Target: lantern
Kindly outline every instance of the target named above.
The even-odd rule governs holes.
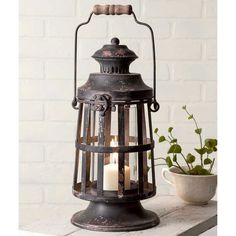
[[[78,112],[78,123],[77,128],[75,164],[73,186],[73,194],[78,198],[90,201],[87,209],[74,214],[71,221],[74,225],[91,230],[104,231],[124,231],[139,230],[155,226],[160,222],[156,214],[143,208],[140,201],[151,197],[156,194],[154,161],[151,112],[160,109],[155,97],[155,76],[156,72],[155,61],[155,49],[153,32],[150,26],[137,20],[131,6],[109,5],[104,6],[96,5],[87,22],[83,23],[77,27],[75,39],[75,57],[74,98],[72,105]],[[93,14],[107,14],[114,15],[125,14],[132,15],[137,23],[148,27],[151,32],[153,48],[154,90],[146,85],[143,81],[139,73],[129,73],[129,66],[138,56],[125,45],[121,45],[118,38],[113,38],[110,44],[105,45],[92,56],[100,65],[100,73],[91,73],[86,83],[82,86],[77,88],[76,80],[77,64],[77,36],[79,28],[83,25],[88,24]]]

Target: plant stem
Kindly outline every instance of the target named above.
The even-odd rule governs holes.
[[[160,157],[158,158],[154,158],[154,160],[165,160],[165,158]]]
[[[201,150],[203,148],[202,143],[202,138],[201,133],[197,134],[199,135],[200,143]],[[195,124],[197,130],[198,129],[199,129],[197,122],[194,116],[193,115],[193,120]],[[204,155],[200,154],[201,165],[203,168],[203,160],[202,156]],[[184,109],[189,116],[191,116],[191,115],[186,108]]]
[[[184,159],[189,169],[190,171],[191,169],[184,155],[182,154],[184,153],[180,153]],[[173,141],[173,139],[175,139],[171,133],[170,131],[170,133]],[[171,145],[171,144],[169,141],[170,145]],[[168,137],[171,139],[169,136]],[[177,161],[176,163],[178,164]],[[167,141],[168,141],[168,140],[167,139]],[[177,145],[177,142],[176,143]],[[173,155],[174,155],[174,154],[173,153]]]
[[[214,158],[209,169],[210,174],[211,173],[215,160],[215,158]]]
[[[180,153],[181,155],[184,159],[190,171],[191,169],[185,157],[182,152]]]
[[[156,164],[153,166],[166,166],[166,164]]]
[[[187,174],[183,168],[177,163],[179,162],[176,162],[177,166],[175,165],[172,166],[179,168],[184,174]]]
[[[174,138],[172,134],[172,132],[170,132],[170,134],[172,138],[173,140]]]

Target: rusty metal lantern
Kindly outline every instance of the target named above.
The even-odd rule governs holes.
[[[78,110],[78,122],[77,127],[75,165],[73,184],[73,194],[78,198],[90,201],[89,206],[83,211],[78,212],[73,215],[71,222],[78,227],[99,231],[126,231],[146,229],[159,224],[159,219],[156,214],[143,208],[140,201],[156,195],[154,160],[151,114],[159,109],[159,105],[156,100],[156,79],[155,50],[153,30],[148,24],[138,21],[130,5],[125,6],[117,5],[96,5],[88,20],[77,27],[75,38],[75,56],[74,97],[72,107]],[[136,22],[149,28],[151,33],[153,52],[154,89],[147,86],[143,81],[140,74],[129,72],[129,66],[138,56],[125,45],[120,45],[119,38],[112,38],[111,44],[105,45],[92,56],[100,65],[100,73],[91,73],[87,82],[82,86],[77,88],[77,41],[78,31],[81,26],[89,23],[93,14],[119,15],[124,14],[133,15]]]

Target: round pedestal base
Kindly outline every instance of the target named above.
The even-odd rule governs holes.
[[[155,213],[150,211],[143,208],[140,202],[118,203],[106,203],[90,202],[90,203],[86,210],[75,213],[72,217],[71,221],[73,225],[89,230],[98,231],[111,231],[115,232],[122,231],[132,231],[146,229],[158,225],[160,221],[159,217]]]

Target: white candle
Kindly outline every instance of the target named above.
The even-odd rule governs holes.
[[[117,191],[118,189],[118,153],[114,153],[111,155],[112,159],[111,157],[113,163],[110,163],[104,166],[104,180],[103,189],[106,191]],[[131,189],[130,188],[130,168],[129,166],[125,166],[125,190]],[[111,142],[111,146],[117,146],[113,140]]]
[[[118,164],[112,163],[111,163],[104,166],[104,184],[103,189],[107,191],[117,191],[118,189]],[[125,190],[131,189],[130,188],[130,167],[126,166],[125,167]]]

